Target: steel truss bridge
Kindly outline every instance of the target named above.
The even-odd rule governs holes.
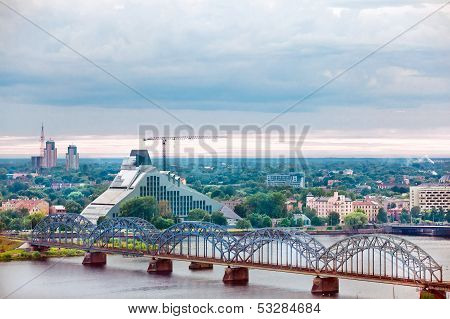
[[[131,217],[122,217],[107,219],[96,226],[83,216],[75,214],[58,214],[46,216],[34,229],[31,238],[31,245],[36,248],[54,247],[75,248],[91,253],[110,253],[139,256],[146,255],[156,260],[184,260],[206,265],[211,264],[225,265],[232,268],[246,268],[248,277],[248,269],[258,269],[312,275],[322,278],[359,280],[417,287],[430,291],[450,292],[450,282],[443,281],[442,268],[428,253],[416,245],[400,237],[388,235],[359,235],[351,236],[337,242],[330,247],[326,247],[313,237],[302,231],[273,228],[258,229],[239,236],[234,235],[221,226],[206,222],[182,222],[162,231],[143,219]]]

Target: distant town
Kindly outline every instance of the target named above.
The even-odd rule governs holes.
[[[124,159],[81,159],[76,145],[68,145],[64,163],[58,159],[57,141],[45,139],[43,124],[40,136],[39,155],[31,155],[31,160],[17,159],[0,160],[0,231],[18,231],[31,230],[45,215],[65,213],[81,214],[93,222],[98,223],[109,217],[134,216],[146,218],[160,228],[165,228],[181,220],[202,220],[237,229],[245,229],[267,227],[293,227],[311,230],[335,231],[345,229],[372,228],[382,224],[403,224],[438,225],[450,222],[450,160],[422,158],[412,159],[309,159],[306,166],[278,165],[276,158],[272,160],[272,165],[259,165],[259,159],[247,159],[244,166],[240,159],[227,160],[196,161],[192,167],[184,167],[182,162],[170,165],[168,170],[163,171],[159,162],[144,150],[132,150],[129,156]]]

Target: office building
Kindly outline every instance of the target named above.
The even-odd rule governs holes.
[[[411,208],[416,206],[420,207],[422,211],[430,211],[434,209],[438,210],[442,209],[445,211],[449,211],[450,207],[450,185],[442,184],[424,184],[417,186],[410,186],[410,206]]]

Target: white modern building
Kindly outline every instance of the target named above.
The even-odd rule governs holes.
[[[430,211],[434,209],[438,209],[442,208],[445,212],[450,210],[450,185],[442,184],[422,184],[422,185],[410,187],[410,208],[416,206],[420,207],[422,211]]]
[[[269,187],[287,186],[295,188],[304,188],[305,184],[304,174],[302,173],[292,173],[294,172],[287,174],[273,174],[267,175],[266,180],[266,185]]]
[[[85,208],[81,214],[90,220],[94,223],[102,216],[116,217],[119,213],[121,203],[130,199],[141,196],[151,196],[155,198],[157,202],[163,201],[167,201],[174,216],[181,219],[185,218],[192,209],[198,208],[210,212],[221,211],[228,220],[229,224],[234,224],[240,217],[231,209],[219,202],[185,185],[182,178],[171,172],[167,171],[159,171],[156,167],[152,165],[151,160],[146,150],[133,150],[128,158],[123,160],[120,171],[112,182],[108,189]]]

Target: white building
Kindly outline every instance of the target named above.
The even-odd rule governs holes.
[[[343,169],[343,175],[353,175],[353,170],[349,169],[345,169],[344,171]]]
[[[304,188],[305,184],[304,175],[303,173],[291,173],[287,174],[275,174],[267,175],[266,180],[266,185],[269,187],[287,186],[295,188]]]
[[[438,209],[442,208],[445,211],[449,211],[450,207],[450,185],[440,184],[422,184],[422,185],[410,187],[410,207],[419,206],[422,211],[430,211],[433,209]]]
[[[151,196],[155,198],[157,202],[163,201],[167,201],[174,216],[182,219],[186,217],[191,210],[197,208],[202,209],[211,213],[215,211],[221,211],[231,224],[235,223],[240,217],[230,209],[224,205],[204,195],[185,185],[182,178],[169,171],[159,171],[156,167],[152,165],[148,152],[144,150],[133,150],[128,158],[124,159],[120,171],[112,182],[109,188],[84,209],[81,215],[96,223],[99,217],[106,216],[114,217],[118,216],[120,209],[120,204],[126,200],[141,196]]]

